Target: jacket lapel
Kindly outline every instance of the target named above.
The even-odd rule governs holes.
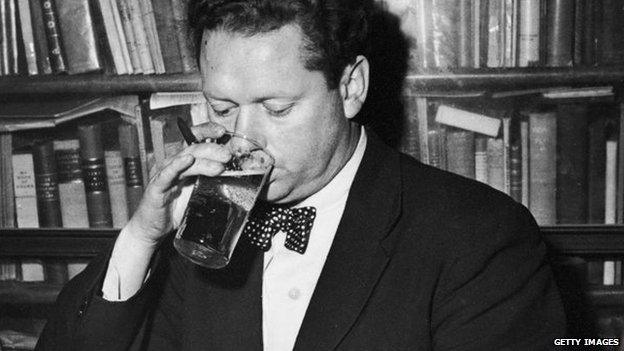
[[[369,297],[375,284],[388,263],[390,248],[382,244],[390,232],[400,213],[400,185],[399,154],[391,150],[369,132],[368,144],[363,158],[351,188],[344,213],[337,230],[335,238],[304,318],[294,349],[298,350],[331,350],[336,347],[356,320]]]

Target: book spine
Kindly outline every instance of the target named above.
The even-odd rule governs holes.
[[[151,0],[139,0],[140,9],[151,57],[153,62],[155,73],[160,74],[165,73],[165,68],[164,61],[157,30],[154,13]]]
[[[472,0],[470,4],[471,6],[471,36],[470,40],[472,45],[472,51],[473,55],[472,68],[480,68],[481,66],[481,22],[481,0]]]
[[[15,75],[19,74],[19,60],[18,41],[17,30],[18,32],[17,19],[17,7],[15,1],[17,0],[9,0],[9,26],[10,48],[11,57],[10,64],[10,74]]]
[[[16,226],[16,205],[14,201],[15,196],[14,185],[13,157],[13,136],[8,132],[0,133],[0,184],[3,184],[0,187],[0,226],[10,228]],[[31,172],[33,181],[33,190],[34,188],[34,171]]]
[[[9,31],[8,8],[7,0],[0,0],[0,46],[1,52],[0,56],[1,60],[0,71],[0,75],[9,75],[10,71],[9,50]]]
[[[543,225],[555,224],[556,220],[556,176],[557,124],[556,113],[552,112],[545,112],[543,113],[535,112],[530,114],[529,119],[529,168],[530,192],[529,207],[538,224]]]
[[[504,159],[503,154],[504,143],[502,138],[487,138],[487,182],[491,187],[505,193]]]
[[[129,74],[135,73],[134,72],[132,61],[128,47],[128,42],[124,31],[124,27],[116,0],[101,0],[106,3],[107,3],[112,15],[119,42],[119,46],[121,50],[122,55],[125,66],[125,71]]]
[[[64,56],[65,54],[61,44],[60,30],[58,25],[56,9],[54,0],[40,0],[42,9],[42,13],[48,46],[48,52],[53,72],[56,73],[60,73],[67,72],[67,68]]]
[[[128,215],[131,216],[139,205],[143,192],[143,178],[140,155],[138,145],[138,137],[136,129],[133,125],[125,123],[120,125],[118,129],[121,153],[123,160],[128,206]]]
[[[63,44],[68,64],[68,72],[71,74],[76,74],[100,70],[103,68],[99,55],[96,40],[94,25],[94,19],[90,9],[88,0],[63,0],[56,3],[58,14],[58,20],[60,27],[63,40]]]
[[[585,3],[584,7],[582,35],[583,35],[581,52],[582,56],[581,64],[589,66],[592,66],[596,64],[596,34],[597,20],[596,22],[597,14],[597,9],[599,9],[599,3],[589,0],[579,0]]]
[[[138,0],[123,0],[121,1],[127,3],[128,12],[132,26],[136,44],[142,68],[143,74],[151,74],[155,73],[153,59],[150,53],[150,50],[144,24],[142,19],[140,6]]]
[[[459,62],[459,33],[456,26],[459,22],[459,8],[455,0],[432,0],[432,6],[431,10],[432,20],[432,33],[431,35],[434,65],[439,68],[454,68],[458,66]]]
[[[517,30],[517,23],[516,19],[517,11],[515,7],[517,4],[515,0],[504,0],[503,32],[504,44],[504,67],[512,67],[516,66],[516,52],[517,40],[516,36]]]
[[[519,0],[519,22],[518,45],[518,66],[522,67],[533,66],[538,66],[540,59],[540,54],[539,50],[540,46],[540,0]]]
[[[588,144],[587,133],[588,125],[586,104],[559,104],[557,108],[558,119],[566,122],[557,124],[557,222],[561,224],[580,224],[587,223],[587,209],[588,201],[587,192],[588,188],[587,183],[588,178],[587,167]]]
[[[40,227],[62,227],[62,217],[60,209],[58,178],[54,154],[54,150],[52,141],[37,142],[33,147],[33,157],[35,176],[36,191],[37,193]]]
[[[608,139],[606,142],[606,158],[605,162],[606,166],[605,179],[605,224],[616,224],[616,206],[617,172],[617,155],[618,141],[615,139]]]
[[[31,153],[22,153],[18,154],[13,154],[12,158],[13,178],[15,205],[15,209],[18,228],[39,228],[39,223],[34,166],[33,157]]]
[[[591,109],[592,117],[589,122],[588,129],[588,211],[588,223],[593,224],[603,224],[605,219],[605,178],[606,170],[605,166],[606,154],[606,118],[608,113],[605,109],[596,107]]]
[[[447,166],[449,171],[471,179],[475,179],[475,148],[474,133],[472,132],[459,129],[449,129],[447,135]]]
[[[487,144],[488,138],[478,134],[475,138],[475,178],[476,180],[486,184],[488,183],[488,177],[487,154]]]
[[[177,37],[178,48],[181,56],[183,71],[186,72],[194,72],[198,70],[197,63],[195,56],[195,44],[192,37],[188,22],[189,0],[171,0],[173,17],[174,23],[174,27]]]
[[[127,0],[117,0],[118,7],[126,39],[126,43],[134,73],[137,74],[143,73],[143,70],[141,60],[141,55],[140,55],[133,27],[133,23],[131,19],[130,9]]]
[[[522,155],[521,146],[516,143],[512,143],[510,147],[510,189],[510,195],[516,202],[521,203],[522,201]]]
[[[21,280],[25,282],[43,282],[45,279],[45,275],[43,266],[43,262],[41,260],[31,259],[22,259],[21,262]]]
[[[399,143],[399,150],[404,153],[418,159],[420,158],[419,147],[418,118],[418,108],[416,105],[417,97],[405,93],[403,98],[404,106],[404,113],[402,133]]]
[[[502,27],[501,15],[503,7],[502,6],[502,1],[490,0],[488,10],[488,38],[487,61],[487,67],[502,67],[503,63],[503,59],[501,52],[503,44],[502,35],[503,34]]]
[[[105,227],[112,227],[112,218],[110,200],[108,191],[104,158],[104,152],[101,134],[101,125],[98,124],[80,125],[78,131],[80,142],[80,150],[81,162],[87,197],[87,203],[89,222],[90,227],[98,228]]]
[[[564,0],[547,0],[547,31],[546,35],[547,39],[546,65],[550,67],[571,66],[573,61],[572,53],[573,41],[574,1]]]
[[[128,73],[121,46],[126,44],[121,41],[118,34],[110,1],[108,0],[98,0],[96,3],[98,8],[94,10],[94,17],[100,17],[104,28],[98,29],[106,35],[106,40],[110,49],[110,51],[115,70],[118,75],[122,75]]]
[[[616,202],[616,223],[620,224],[624,224],[624,104],[620,102],[619,107],[618,119],[619,123],[618,127],[619,131],[617,158],[617,167]]]
[[[585,22],[587,21],[586,16],[587,14],[585,9],[587,5],[587,0],[575,0],[574,3],[575,6],[574,11],[574,21],[573,26],[574,30],[573,37],[573,66],[579,66],[583,65],[584,55],[583,53],[584,49],[584,29],[587,23]]]
[[[38,73],[37,58],[33,30],[33,23],[28,0],[17,0],[19,9],[20,20],[22,35],[22,41],[23,41],[28,73],[30,75],[37,75]]]
[[[40,74],[52,74],[52,68],[49,56],[49,52],[46,33],[45,30],[45,22],[43,18],[42,8],[38,0],[29,0],[29,2],[31,13],[33,34],[36,47],[36,54],[38,69]]]
[[[181,58],[177,43],[177,36],[174,27],[172,12],[171,0],[153,0],[154,17],[156,26],[166,73],[179,73],[183,71]]]
[[[113,228],[123,228],[128,220],[128,206],[126,192],[126,178],[124,172],[124,165],[120,150],[105,150],[105,159],[106,173],[110,198]]]
[[[86,196],[80,161],[79,146],[79,142],[76,138],[68,140],[60,140],[54,141],[54,145],[55,155],[59,177],[59,188],[60,204],[64,228],[89,228]]]
[[[471,0],[459,0],[459,14],[458,18],[459,20],[458,24],[459,28],[458,38],[459,58],[458,62],[460,67],[471,67],[474,61],[473,53],[472,30],[472,7]]]
[[[529,126],[528,121],[524,117],[520,122],[520,136],[521,158],[521,171],[522,193],[521,202],[525,207],[529,208],[529,197],[530,199],[529,190],[530,185],[529,180]]]

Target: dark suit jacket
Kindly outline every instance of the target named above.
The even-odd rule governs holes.
[[[551,350],[554,338],[564,337],[564,317],[558,291],[545,256],[545,247],[534,220],[526,209],[503,194],[479,183],[426,166],[385,146],[375,136],[370,136],[364,158],[356,175],[338,231],[308,308],[296,341],[295,350]],[[56,312],[47,325],[38,344],[38,350],[125,350],[129,348],[153,350],[262,350],[262,317],[261,290],[262,254],[241,239],[230,265],[223,270],[211,271],[193,265],[180,258],[167,242],[159,252],[157,267],[143,289],[127,302],[106,302],[98,294],[109,255],[98,258],[80,275],[68,284],[58,299]]]

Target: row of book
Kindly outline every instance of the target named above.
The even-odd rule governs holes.
[[[591,259],[586,261],[586,280],[587,284],[595,286],[606,286],[623,285],[624,283],[622,272],[622,260],[606,259]]]
[[[43,282],[58,285],[64,284],[84,270],[88,264],[88,260],[60,260],[24,259],[6,259],[0,259],[0,281],[36,282],[39,283]]]
[[[504,108],[474,112],[474,106],[450,106],[448,101],[428,101],[423,98],[414,98],[421,101],[412,107],[424,112],[412,114],[412,129],[421,129],[411,140],[407,139],[402,150],[429,164],[485,183],[509,195],[529,208],[540,225],[569,224],[609,224],[622,223],[623,206],[622,201],[622,177],[624,172],[618,158],[621,154],[620,135],[620,115],[613,102],[591,104],[582,102],[566,102],[526,109]]]
[[[480,68],[485,67],[514,67],[545,66],[549,67],[607,65],[624,63],[624,10],[617,0],[592,1],[588,0],[377,0],[381,7],[400,18],[402,32],[410,43],[410,64],[412,73],[433,68],[444,69],[462,67]]]
[[[73,74],[97,71],[120,75],[129,74],[156,74],[190,72],[197,71],[193,38],[189,29],[187,13],[190,0],[0,0],[0,75],[16,75],[20,74],[39,75],[64,73]]]

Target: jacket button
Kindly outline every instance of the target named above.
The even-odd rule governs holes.
[[[78,317],[82,317],[85,313],[89,303],[89,301],[87,297],[85,297],[80,306],[78,312]]]

